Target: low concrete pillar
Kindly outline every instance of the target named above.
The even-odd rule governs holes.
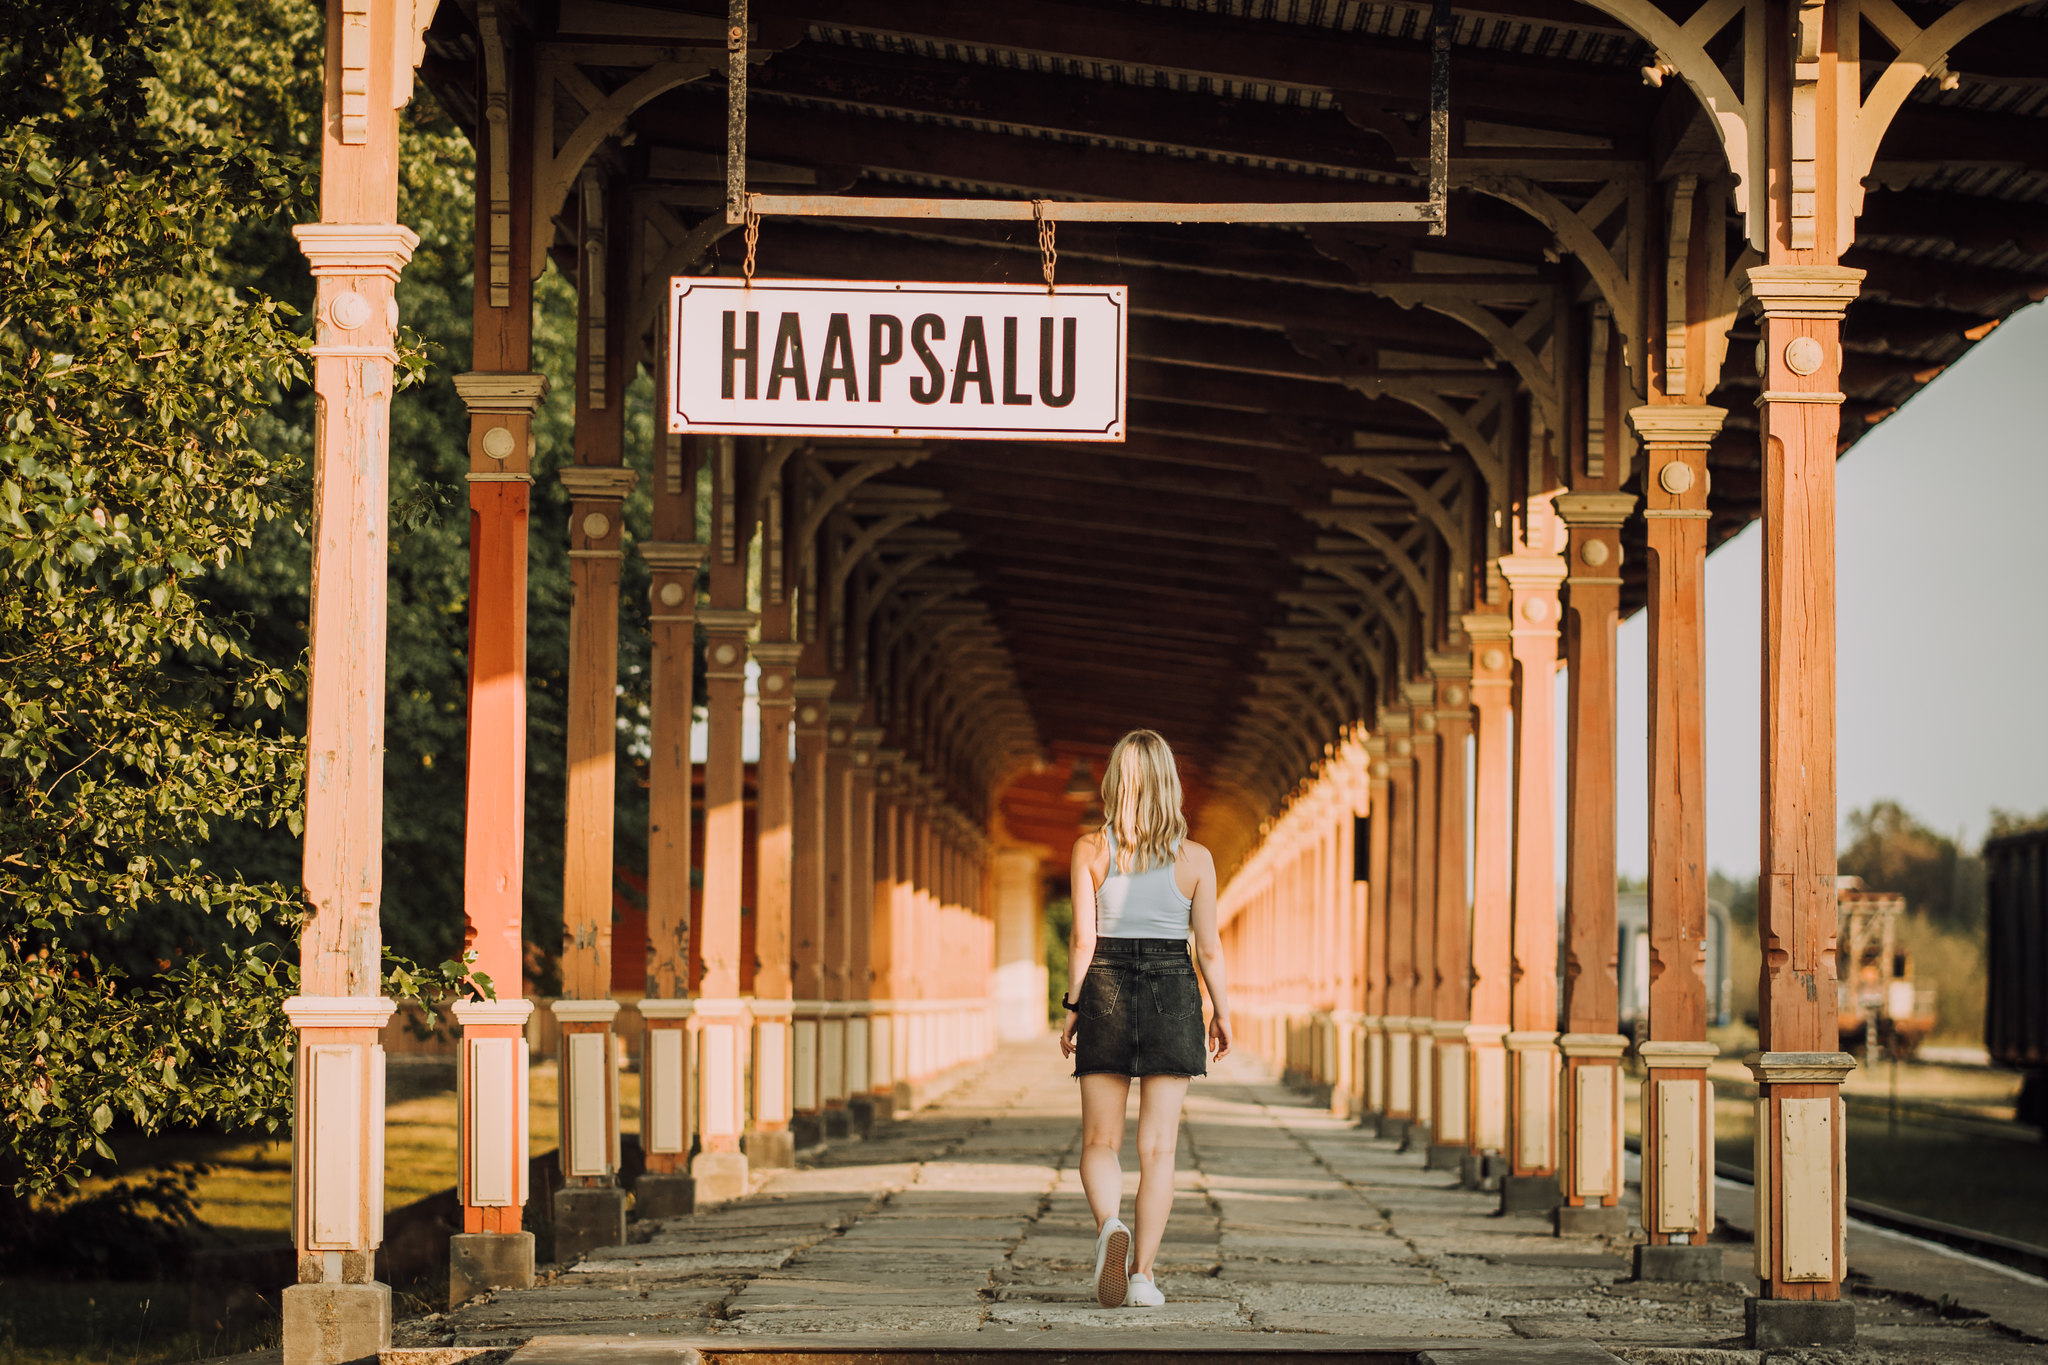
[[[459,1173],[464,1232],[451,1237],[450,1307],[458,1306],[478,1294],[500,1288],[527,1288],[534,1283],[534,1238],[522,1228],[523,1209],[528,1199],[528,1048],[523,1030],[534,1009],[531,1000],[514,999],[501,1001],[461,1001],[451,1008],[462,1030],[458,1084],[460,1152]]]
[[[623,1245],[626,1193],[615,1182],[621,1152],[613,1023],[620,1006],[613,1000],[557,1000],[550,1005],[562,1033],[558,1075],[561,1161],[565,1184],[553,1196],[554,1260],[567,1265],[597,1247]]]
[[[1628,1219],[1619,1202],[1623,1184],[1621,1119],[1622,1103],[1620,1060],[1628,1041],[1618,1034],[1565,1033],[1559,1040],[1565,1120],[1558,1176],[1562,1201],[1554,1213],[1557,1234],[1621,1236],[1627,1232]]]
[[[687,1169],[692,1138],[691,1105],[693,1091],[690,1070],[692,1036],[687,1022],[694,1012],[695,1001],[688,999],[642,999],[635,1005],[644,1022],[641,1064],[642,1103],[641,1138],[647,1168],[633,1184],[635,1214],[643,1220],[685,1216],[695,1211],[695,1182]]]
[[[694,1042],[699,1148],[690,1165],[698,1205],[731,1200],[749,1194],[751,1164],[742,1146],[747,1100],[746,1081],[751,1024],[747,1000],[736,998],[697,1000],[687,1023]]]

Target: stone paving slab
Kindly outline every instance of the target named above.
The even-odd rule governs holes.
[[[1174,1215],[1157,1262],[1164,1309],[1100,1309],[1087,1283],[1094,1229],[1078,1180],[1078,1109],[1073,1086],[1050,1041],[1007,1049],[930,1109],[857,1140],[806,1153],[800,1169],[765,1173],[751,1197],[683,1218],[632,1225],[633,1242],[549,1271],[542,1285],[401,1325],[402,1345],[531,1343],[516,1365],[688,1365],[692,1360],[819,1361],[888,1358],[969,1365],[989,1352],[1084,1360],[1220,1360],[1279,1354],[1434,1365],[1635,1360],[1648,1365],[1760,1365],[1740,1344],[1743,1297],[1754,1284],[1636,1285],[1629,1281],[1629,1237],[1557,1239],[1542,1218],[1498,1215],[1496,1197],[1456,1189],[1449,1178],[1233,1060],[1192,1088],[1179,1144]],[[1857,1362],[2004,1361],[2007,1346],[2034,1348],[1987,1318],[1958,1323],[1930,1311],[1907,1292],[1861,1299],[1864,1345]],[[1927,1251],[1902,1239],[1881,1249],[1901,1268],[1930,1277]],[[1125,1147],[1125,1218],[1135,1191],[1135,1095]],[[1745,1245],[1729,1244],[1729,1275],[1746,1273]],[[1870,1261],[1852,1234],[1852,1269]]]

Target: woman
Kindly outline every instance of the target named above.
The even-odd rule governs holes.
[[[1103,829],[1077,839],[1072,856],[1073,927],[1070,962],[1081,989],[1064,1004],[1070,1013],[1060,1043],[1080,1082],[1083,1120],[1082,1182],[1098,1226],[1095,1262],[1096,1294],[1102,1306],[1159,1306],[1165,1300],[1156,1286],[1153,1266],[1171,1208],[1178,1124],[1190,1078],[1206,1073],[1198,967],[1213,1007],[1206,1037],[1218,1060],[1231,1050],[1231,1027],[1217,917],[1216,871],[1210,851],[1187,838],[1177,766],[1164,738],[1151,730],[1128,733],[1111,751],[1102,788]],[[1138,1138],[1140,1173],[1133,1228],[1120,1221],[1122,1174],[1119,1157],[1131,1079],[1141,1084]]]

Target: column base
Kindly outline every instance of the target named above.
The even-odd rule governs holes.
[[[1377,1134],[1380,1139],[1401,1142],[1406,1141],[1411,1125],[1411,1120],[1405,1117],[1383,1116],[1378,1119]]]
[[[1788,1300],[1751,1297],[1745,1301],[1745,1343],[1752,1349],[1849,1346],[1855,1341],[1855,1311],[1853,1303],[1840,1300]]]
[[[282,1365],[344,1365],[348,1362],[373,1361],[391,1344],[392,1298],[389,1286],[375,1281],[367,1283],[321,1283],[293,1285],[282,1290]]]
[[[1484,1192],[1498,1192],[1509,1168],[1504,1156],[1497,1153],[1473,1153],[1468,1149],[1463,1153],[1460,1170],[1462,1188]]]
[[[619,1246],[626,1244],[625,1227],[626,1192],[617,1186],[567,1187],[554,1191],[553,1199],[554,1262],[570,1265],[596,1248]]]
[[[1470,1150],[1462,1144],[1441,1144],[1431,1143],[1425,1157],[1425,1170],[1461,1171],[1465,1159]]]
[[[1722,1247],[1709,1243],[1687,1245],[1669,1244],[1654,1245],[1646,1244],[1634,1247],[1633,1280],[1646,1283],[1714,1283],[1726,1280]]]
[[[742,1148],[751,1169],[794,1169],[796,1144],[793,1132],[789,1129],[750,1131],[742,1137]]]
[[[824,1136],[822,1116],[815,1112],[799,1112],[792,1117],[790,1127],[794,1148],[799,1151],[815,1147],[823,1142]]]
[[[852,1125],[848,1110],[844,1106],[835,1105],[825,1109],[822,1114],[823,1130],[826,1139],[846,1139],[852,1135]]]
[[[1500,1210],[1501,1214],[1548,1213],[1558,1208],[1562,1200],[1562,1192],[1555,1174],[1519,1176],[1508,1174],[1502,1177],[1500,1187],[1501,1199]]]
[[[449,1287],[448,1305],[451,1310],[484,1293],[503,1288],[530,1289],[535,1281],[535,1240],[532,1232],[523,1232],[460,1234],[450,1236]]]
[[[1432,1126],[1425,1122],[1411,1121],[1408,1131],[1404,1136],[1400,1151],[1406,1153],[1425,1151],[1432,1145]]]
[[[872,1133],[875,1122],[877,1105],[873,1095],[860,1094],[849,1097],[846,1108],[854,1135],[866,1140]]]
[[[746,1153],[737,1151],[701,1152],[692,1160],[691,1171],[696,1187],[696,1199],[699,1205],[724,1202],[746,1196],[750,1191],[750,1168]]]
[[[1619,1206],[1591,1205],[1577,1206],[1561,1204],[1554,1211],[1554,1231],[1559,1237],[1578,1236],[1625,1236],[1629,1230],[1629,1220],[1626,1210]]]
[[[695,1212],[696,1193],[694,1177],[682,1172],[650,1173],[641,1174],[633,1186],[635,1218],[641,1220],[654,1220],[690,1216]]]

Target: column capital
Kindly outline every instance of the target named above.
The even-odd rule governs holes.
[[[1765,265],[1748,268],[1742,287],[1743,300],[1769,319],[1806,319],[1839,321],[1858,294],[1866,271],[1847,267],[1820,265]]]
[[[744,608],[723,608],[705,607],[696,612],[696,619],[701,623],[708,634],[733,635],[743,635],[752,629],[759,619],[758,613]]]
[[[1841,1052],[1760,1052],[1748,1054],[1743,1062],[1759,1084],[1823,1084],[1838,1085],[1859,1065],[1852,1055]]]
[[[861,702],[850,700],[831,701],[827,708],[828,717],[835,722],[849,724],[858,719],[863,708]]]
[[[1498,560],[1503,576],[1512,590],[1519,591],[1532,591],[1555,590],[1563,583],[1568,569],[1561,556],[1550,554],[1527,553],[1501,556]]]
[[[876,750],[876,762],[879,768],[886,770],[892,770],[898,767],[904,757],[904,752],[901,748],[881,747]]]
[[[452,376],[458,394],[471,414],[489,413],[532,414],[542,405],[549,388],[547,377],[539,373],[469,371]]]
[[[630,494],[639,479],[636,471],[620,466],[570,465],[559,470],[558,477],[573,499],[601,499],[622,500]]]
[[[878,747],[885,733],[881,727],[856,726],[852,731],[852,742],[855,747],[878,753]]]
[[[643,540],[636,543],[636,553],[655,570],[696,570],[708,557],[709,547],[697,542],[675,542]]]
[[[801,699],[821,702],[829,700],[836,686],[836,680],[829,677],[799,677],[793,682],[794,694]]]
[[[283,1009],[294,1028],[381,1029],[396,1011],[396,1002],[380,996],[293,996],[283,1002]]]
[[[465,1027],[486,1026],[524,1027],[534,1012],[533,1001],[525,999],[486,1001],[459,1001],[452,1004],[451,1011],[458,1022]]]
[[[1428,681],[1412,680],[1400,683],[1400,692],[1403,699],[1412,707],[1427,707],[1434,704],[1434,684]]]
[[[1669,404],[1652,404],[1630,408],[1627,417],[1644,444],[1652,446],[1708,446],[1721,430],[1727,417],[1727,409],[1709,405]]]
[[[750,654],[765,668],[771,667],[782,668],[795,666],[806,647],[800,642],[762,641],[750,645]]]
[[[1623,525],[1639,501],[1635,494],[1617,492],[1577,492],[1559,495],[1556,500],[1557,513],[1569,528],[1609,528]]]
[[[1465,679],[1471,677],[1472,667],[1469,650],[1454,652],[1429,651],[1425,657],[1427,667],[1432,676],[1440,681],[1451,679]]]
[[[394,283],[421,240],[414,231],[398,223],[360,224],[321,223],[295,225],[292,231],[315,276],[336,275],[381,275]]]
[[[1462,620],[1466,633],[1476,641],[1485,640],[1506,640],[1512,631],[1512,622],[1506,613],[1475,613],[1462,616]]]

